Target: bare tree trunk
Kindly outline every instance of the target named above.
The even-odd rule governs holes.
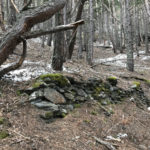
[[[64,54],[64,32],[58,32],[60,33],[55,33],[54,38],[54,49],[52,61],[52,68],[55,70],[59,71],[63,70]],[[63,24],[63,13],[62,11],[56,14],[55,15],[55,24],[56,26],[59,25]]]
[[[10,26],[11,25],[15,25],[14,24],[16,21],[16,11],[12,3],[10,2],[9,4],[11,5],[9,6],[10,8],[9,21]]]
[[[71,40],[69,44],[68,53],[68,54],[67,58],[70,59],[71,59],[74,48],[75,43],[76,39],[77,29],[76,27],[73,31]],[[75,21],[77,21],[81,19],[82,13],[84,6],[84,2],[85,4],[86,0],[81,0],[78,10],[77,15]]]
[[[80,26],[79,29],[79,43],[78,54],[78,58],[81,59],[82,59],[82,52],[83,48],[82,43],[82,26]]]
[[[88,37],[89,35],[89,40],[88,45],[89,43],[87,54],[87,61],[89,65],[92,65],[93,53],[93,0],[89,0],[89,13],[90,15],[89,22],[90,20],[89,25],[89,33]]]
[[[4,20],[3,21],[4,17],[3,11],[2,7],[3,9],[3,4],[2,0],[0,0],[0,26],[3,31],[5,31]]]
[[[144,25],[145,37],[145,46],[146,50],[145,48],[145,53],[148,54],[149,52],[149,47],[148,34],[148,22],[147,18],[148,20],[148,16],[146,12],[144,13],[143,11],[144,17],[143,15],[144,19],[143,17],[144,21]]]
[[[132,31],[132,22],[130,8],[130,3],[128,3],[132,1],[128,0],[125,0],[126,17],[126,40],[127,56],[127,68],[128,70],[133,72],[134,70],[134,65],[133,50],[133,46]]]

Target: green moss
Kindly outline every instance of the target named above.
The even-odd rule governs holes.
[[[3,124],[4,124],[5,120],[3,117],[0,117],[0,125]]]
[[[107,90],[103,85],[103,84],[100,86],[95,87],[94,91],[92,95],[95,99],[98,99],[101,92],[106,92]]]
[[[133,83],[133,87],[134,85],[136,89],[140,88],[141,83],[137,81],[134,81]]]
[[[39,80],[38,80],[34,83],[33,83],[32,87],[34,88],[38,88],[42,85],[44,84],[44,82]]]
[[[81,104],[74,104],[74,108],[80,108],[81,106]]]
[[[47,119],[51,119],[53,116],[53,112],[46,112],[44,118]]]
[[[85,123],[90,123],[92,121],[88,120],[84,120]]]
[[[17,90],[16,93],[18,96],[21,96],[21,94],[20,90]]]
[[[62,118],[66,117],[67,114],[66,113],[62,113],[61,116]]]
[[[117,84],[117,77],[111,76],[107,78],[107,80],[112,86],[116,86]]]
[[[3,139],[9,136],[9,135],[8,131],[4,130],[2,131],[0,131],[0,139]]]
[[[69,85],[69,81],[66,77],[61,74],[44,74],[46,75],[42,75],[38,78],[44,81],[47,79],[50,79],[51,82],[55,82],[59,84],[61,86],[65,86]]]
[[[96,116],[97,114],[97,112],[96,111],[92,111],[91,114]]]
[[[150,85],[150,80],[145,80],[146,83],[149,87]]]

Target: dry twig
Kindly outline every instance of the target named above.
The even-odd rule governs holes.
[[[114,145],[117,146],[119,145],[114,144],[101,140],[101,139],[94,136],[93,138],[99,143],[105,146],[105,148],[106,146],[108,150],[116,150],[116,147],[115,149]]]

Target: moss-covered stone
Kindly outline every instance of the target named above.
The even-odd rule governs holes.
[[[141,85],[141,83],[137,81],[134,81],[133,84],[132,88],[137,89],[139,89]]]
[[[45,84],[43,81],[38,80],[32,84],[32,88],[38,88]]]
[[[98,100],[102,99],[100,97],[100,93],[103,92],[107,92],[107,90],[102,83],[100,86],[97,86],[94,88],[92,96],[96,99]]]
[[[91,114],[96,116],[97,114],[97,112],[96,111],[92,111]]]
[[[1,117],[0,118],[0,125],[3,124],[4,124],[5,120],[5,118]]]
[[[111,76],[107,78],[107,80],[112,86],[116,86],[117,84],[117,77]]]
[[[49,119],[53,118],[53,112],[46,112],[44,117],[45,119]]]
[[[146,84],[150,87],[150,80],[145,80]]]
[[[60,87],[61,85],[61,87],[70,85],[70,83],[68,79],[64,76],[61,74],[46,74],[42,75],[38,78],[46,82],[47,81],[57,83]]]
[[[4,130],[0,131],[0,139],[3,139],[8,137],[9,135],[8,131]]]
[[[81,104],[74,104],[74,108],[80,108],[81,106]]]

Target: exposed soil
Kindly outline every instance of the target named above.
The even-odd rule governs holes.
[[[7,78],[0,81],[0,88],[2,92],[0,99],[0,117],[2,116],[8,120],[5,126],[0,125],[0,129],[4,128],[9,131],[10,136],[4,139],[0,140],[0,150],[76,150],[106,150],[107,148],[103,145],[97,142],[94,138],[94,136],[103,140],[106,141],[107,135],[116,138],[119,133],[128,135],[119,141],[113,140],[107,142],[113,143],[118,150],[136,150],[144,148],[148,150],[150,149],[150,111],[146,110],[148,106],[143,106],[142,109],[136,106],[135,102],[131,101],[131,96],[119,104],[101,107],[95,100],[84,103],[80,108],[77,108],[64,118],[54,120],[49,123],[45,123],[39,116],[43,111],[32,106],[30,103],[26,102],[28,98],[26,95],[18,95],[17,90],[29,87],[31,86],[33,80],[18,82],[11,81]],[[67,61],[64,65],[65,69],[62,73],[75,77],[77,79],[85,80],[90,77],[99,77],[105,80],[109,76],[116,76],[118,79],[118,86],[127,89],[131,86],[133,81],[139,81],[146,95],[150,98],[150,87],[148,87],[142,79],[150,80],[150,59],[143,61],[137,57],[135,61],[136,65],[134,73],[128,72],[124,67],[105,64],[94,64],[92,68],[85,63],[85,59],[79,60],[76,59],[76,51],[72,61]],[[28,55],[26,59],[31,62],[42,62],[44,63],[34,64],[32,63],[23,65],[22,68],[29,67],[41,67],[47,69],[47,63],[51,62],[52,51],[49,47],[41,48],[39,44],[32,41],[28,45]],[[94,58],[97,59],[97,58],[101,59],[115,56],[111,49],[103,49],[99,47],[95,47]],[[111,109],[113,113],[111,116],[106,116],[104,109]],[[16,60],[16,57],[10,57],[7,63]],[[20,52],[21,45],[16,52]],[[140,47],[141,51],[145,47]]]

